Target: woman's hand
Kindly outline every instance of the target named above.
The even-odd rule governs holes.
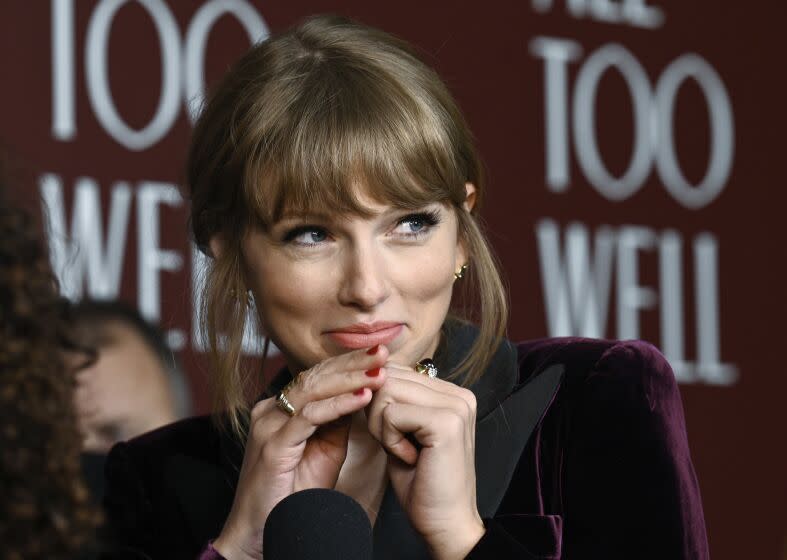
[[[367,411],[369,431],[389,453],[388,470],[392,485],[413,526],[425,539],[434,557],[440,559],[463,559],[483,535],[485,529],[476,506],[475,453],[475,431],[476,401],[473,392],[445,381],[431,378],[395,364],[385,364],[386,382],[375,394]],[[405,434],[411,434],[422,449],[417,449]]]
[[[327,359],[297,376],[295,384],[286,393],[297,414],[291,417],[277,407],[275,398],[264,399],[253,408],[243,462],[232,508],[221,534],[214,543],[214,548],[227,558],[262,558],[262,532],[267,515],[279,501],[297,491],[310,488],[333,488],[346,457],[351,415],[369,404],[373,393],[385,382],[385,374],[379,369],[388,357],[388,350],[381,346],[371,350],[358,350]]]

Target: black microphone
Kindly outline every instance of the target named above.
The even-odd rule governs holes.
[[[266,521],[263,533],[263,553],[265,560],[372,560],[372,528],[368,517],[360,505],[350,497],[335,490],[323,489],[308,489],[291,494],[274,507]]]

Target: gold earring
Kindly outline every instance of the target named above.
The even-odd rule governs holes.
[[[463,278],[467,270],[468,266],[467,264],[463,264],[458,271],[454,273],[455,280],[458,280]]]

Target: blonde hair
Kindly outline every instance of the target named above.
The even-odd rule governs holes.
[[[388,34],[339,17],[317,16],[252,48],[229,72],[206,104],[194,132],[188,160],[188,184],[191,190],[191,225],[197,247],[210,256],[209,241],[219,235],[226,250],[214,257],[207,273],[201,315],[211,356],[214,409],[227,412],[234,428],[240,432],[241,418],[248,408],[245,392],[255,373],[242,368],[241,343],[245,325],[246,301],[237,295],[246,293],[240,245],[243,234],[253,225],[264,228],[276,222],[284,212],[331,208],[337,212],[365,216],[353,185],[364,184],[372,198],[403,208],[418,208],[438,201],[456,210],[460,236],[471,259],[468,274],[461,282],[460,300],[476,310],[480,333],[467,355],[451,375],[469,386],[482,375],[507,327],[507,298],[496,261],[478,222],[478,209],[485,196],[484,176],[471,133],[460,110],[438,75],[420,60],[409,44]],[[467,181],[475,185],[477,203],[470,213],[464,209]]]

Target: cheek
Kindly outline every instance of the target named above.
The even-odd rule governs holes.
[[[451,297],[458,247],[456,235],[443,234],[424,250],[417,259],[412,259],[409,264],[411,293],[420,295],[425,298],[435,298],[442,299]]]
[[[409,336],[406,344],[391,354],[391,361],[404,364],[411,364],[424,357],[434,355],[439,341],[439,333],[449,309],[453,291],[453,263],[450,251],[445,251],[439,258],[435,256],[418,260],[419,265],[414,267],[411,260],[410,267],[407,274],[397,276],[396,282],[401,299],[401,303],[409,328]]]
[[[438,330],[444,319],[451,301],[454,283],[455,245],[447,241],[430,247],[414,258],[410,256],[407,261],[398,263],[396,277],[396,285],[412,318],[416,320],[418,330],[424,335],[428,335],[427,331]]]
[[[288,265],[259,268],[255,276],[255,297],[259,297],[259,303],[258,307],[264,324],[273,327],[282,319],[295,320],[311,317],[321,301],[325,301],[326,287],[321,280],[324,276],[292,265]]]
[[[300,264],[282,259],[272,259],[256,266],[252,279],[261,329],[284,354],[290,367],[301,369],[309,367],[324,358],[321,346],[320,331],[336,313],[331,303],[334,299],[334,285],[331,272],[314,263]]]
[[[426,301],[436,299],[450,298],[453,282],[453,270],[452,263],[446,259],[425,259],[423,263],[419,265],[407,275],[400,280],[405,286],[403,293],[412,295]]]

